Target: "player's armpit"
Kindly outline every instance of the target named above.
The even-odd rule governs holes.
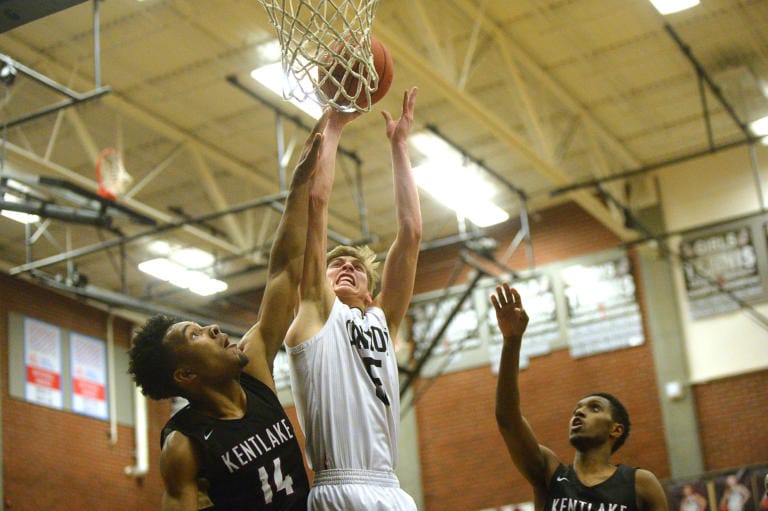
[[[283,338],[277,336],[285,333],[278,334],[273,331],[264,332],[262,322],[260,319],[259,322],[251,327],[241,340],[238,346],[248,358],[248,363],[241,371],[260,381],[275,391],[275,387],[273,377],[273,366],[275,357]],[[268,347],[265,335],[269,335],[273,336]]]

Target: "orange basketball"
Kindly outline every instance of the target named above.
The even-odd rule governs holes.
[[[318,71],[318,80],[322,91],[330,100],[336,96],[338,84],[344,87],[346,94],[351,97],[357,96],[355,103],[360,108],[368,108],[368,97],[362,88],[364,84],[360,83],[358,76],[363,79],[371,80],[366,70],[361,70],[362,65],[358,62],[351,71],[339,64],[337,59],[329,55],[327,61],[320,64],[326,69]],[[371,50],[375,68],[379,78],[377,89],[371,93],[370,99],[373,105],[386,95],[392,83],[394,71],[390,52],[379,40],[371,35]],[[336,99],[336,103],[342,106],[347,106],[351,101],[342,94]],[[323,80],[323,72],[330,74],[334,79],[327,78]],[[340,58],[348,58],[346,51]]]

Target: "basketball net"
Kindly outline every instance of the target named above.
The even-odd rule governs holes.
[[[97,159],[96,168],[96,174],[98,185],[97,193],[102,197],[111,200],[115,200],[117,196],[125,191],[132,181],[132,176],[125,170],[120,152],[116,149],[112,147],[107,147],[101,151]]]
[[[370,45],[370,32],[378,0],[259,0],[264,7],[275,30],[281,47],[283,71],[287,78],[283,87],[283,98],[301,101],[312,99],[323,105],[330,105],[339,110],[369,111],[371,107],[370,95],[378,88],[378,76],[376,72]],[[364,108],[357,105],[357,99],[365,94]],[[348,83],[359,84],[352,89],[343,85]],[[334,91],[333,96],[324,91]]]

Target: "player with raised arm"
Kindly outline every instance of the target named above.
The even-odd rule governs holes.
[[[308,209],[309,181],[317,163],[327,116],[322,116],[308,138],[292,179],[285,207],[269,259],[267,282],[257,321],[236,345],[215,325],[202,326],[190,321],[178,321],[160,315],[151,317],[134,337],[130,355],[130,371],[143,393],[154,399],[182,396],[190,403],[171,418],[162,430],[160,468],[165,490],[162,502],[162,511],[193,511],[198,509],[198,497],[205,494],[217,511],[271,510],[296,511],[306,510],[309,485],[301,451],[294,430],[277,397],[272,373],[273,363],[293,316],[303,264]]]
[[[309,500],[310,510],[366,509],[415,511],[416,507],[412,498],[400,489],[395,473],[400,412],[398,372],[393,343],[412,297],[421,233],[421,216],[418,195],[411,168],[407,140],[412,126],[416,92],[415,87],[403,94],[402,117],[396,121],[385,111],[386,133],[391,145],[398,232],[385,260],[380,293],[373,298],[377,278],[373,252],[368,247],[337,247],[326,255],[328,204],[333,181],[336,151],[343,127],[360,114],[331,113],[325,133],[318,166],[310,190],[309,227],[298,314],[286,337],[294,396],[300,422],[307,438],[306,453],[311,468],[316,472]]]
[[[620,401],[610,394],[594,393],[584,397],[575,405],[570,423],[570,442],[576,451],[572,464],[565,466],[549,448],[539,444],[528,422],[521,412],[518,379],[520,349],[528,318],[517,291],[504,282],[491,297],[503,339],[503,343],[497,390],[496,419],[501,433],[514,464],[533,487],[535,510],[540,511],[579,509],[598,511],[613,509],[624,511],[668,511],[666,498],[661,485],[655,475],[647,470],[612,464],[609,457],[626,441],[630,427],[629,416]]]

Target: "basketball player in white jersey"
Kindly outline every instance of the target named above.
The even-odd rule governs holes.
[[[315,474],[308,505],[308,510],[377,510],[416,511],[414,500],[401,489],[395,473],[399,422],[399,392],[397,364],[393,344],[412,297],[421,233],[421,217],[419,200],[408,153],[407,140],[412,126],[416,92],[414,88],[404,93],[401,119],[395,120],[385,111],[386,134],[391,144],[397,223],[397,233],[384,264],[380,293],[374,297],[373,293],[377,279],[373,252],[366,247],[338,247],[326,255],[328,204],[334,176],[335,156],[342,130],[357,114],[331,113],[323,136],[318,167],[311,181],[308,232],[298,314],[287,334],[286,343],[290,361],[292,386],[299,419],[306,436],[305,454]]]
[[[720,501],[720,507],[721,511],[742,511],[751,494],[745,485],[741,484],[735,475],[729,475],[726,479],[726,489]]]
[[[705,511],[708,505],[707,500],[693,488],[691,484],[686,484],[683,488],[683,494],[680,502],[679,511]]]

